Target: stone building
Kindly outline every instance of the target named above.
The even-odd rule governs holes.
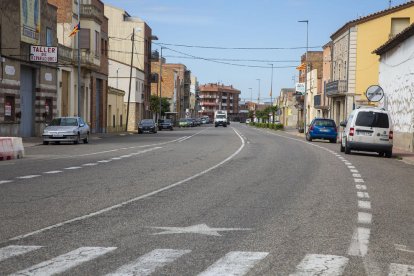
[[[19,136],[23,137],[40,136],[46,122],[50,121],[56,114],[57,88],[57,64],[31,61],[30,45],[51,46],[57,46],[56,29],[56,16],[57,8],[46,0],[35,1],[31,0],[22,1],[18,0],[0,0],[0,7],[0,83],[0,136]]]

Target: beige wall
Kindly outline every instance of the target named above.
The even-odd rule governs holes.
[[[109,86],[108,91],[108,98],[107,121],[107,128],[108,132],[117,132],[125,130],[126,112],[126,106],[123,99],[125,92],[121,90],[115,89]]]

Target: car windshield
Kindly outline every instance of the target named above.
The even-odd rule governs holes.
[[[180,122],[187,122],[187,119],[180,119]]]
[[[226,116],[224,115],[220,115],[220,114],[215,117],[217,118],[226,118]]]
[[[171,120],[167,119],[165,120],[161,120],[161,123],[171,123]]]
[[[78,125],[77,120],[76,118],[54,118],[49,125],[52,126],[76,126]]]
[[[359,111],[356,121],[356,125],[359,126],[370,127],[385,128],[389,128],[389,124],[388,115],[384,113],[378,113],[371,111],[361,111],[360,113]]]
[[[145,119],[141,121],[141,124],[153,124],[153,120],[149,119]]]
[[[336,127],[335,122],[331,120],[316,120],[314,124],[316,126],[331,127]]]

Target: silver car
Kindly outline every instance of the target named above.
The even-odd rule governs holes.
[[[89,138],[90,130],[89,126],[85,123],[81,117],[59,117],[52,120],[50,124],[44,129],[42,137],[43,137],[43,144],[46,145],[50,142],[72,142],[77,145],[82,139],[85,144],[89,142]]]

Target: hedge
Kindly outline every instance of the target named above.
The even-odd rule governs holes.
[[[248,125],[253,126],[260,128],[267,128],[275,130],[279,130],[284,129],[284,125],[280,123],[274,123],[276,124],[270,123],[260,123],[252,122]]]

